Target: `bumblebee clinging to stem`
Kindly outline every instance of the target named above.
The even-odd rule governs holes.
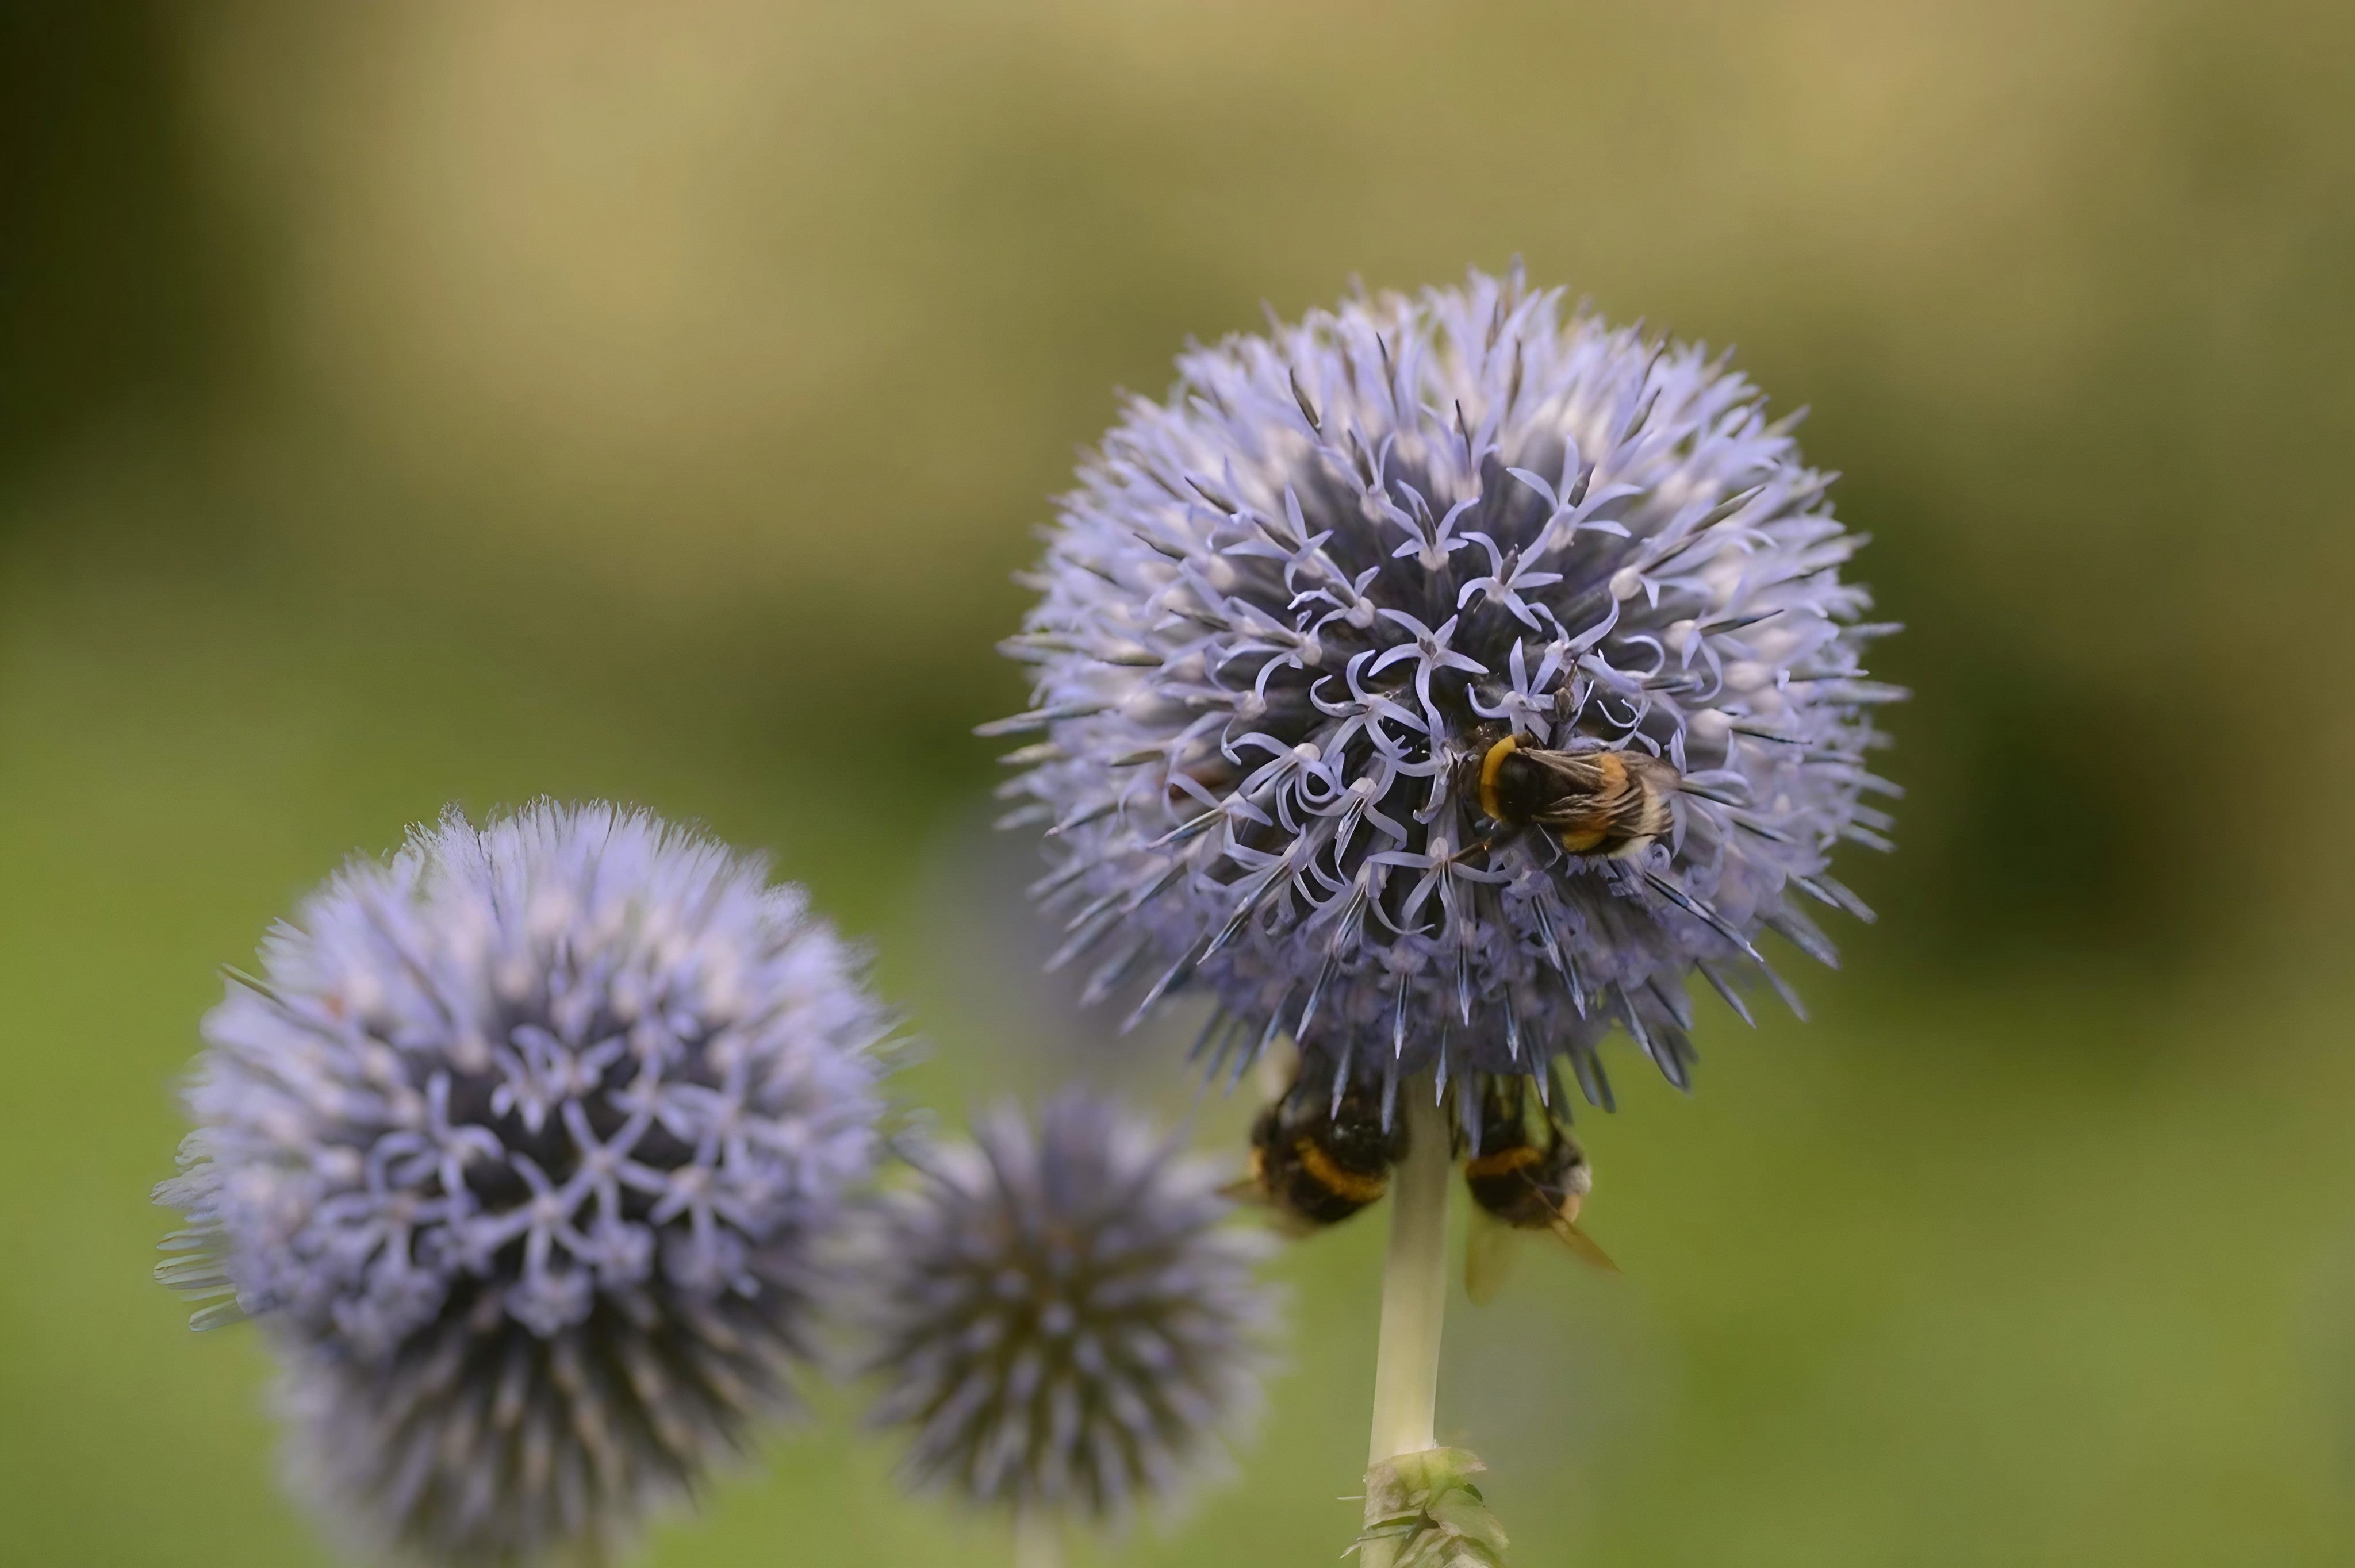
[[[1387,1190],[1391,1169],[1406,1155],[1407,1135],[1404,1118],[1392,1118],[1386,1128],[1378,1091],[1352,1083],[1330,1099],[1298,1077],[1263,1111],[1252,1129],[1246,1180],[1229,1190],[1231,1195],[1253,1199],[1272,1208],[1285,1227],[1300,1234],[1343,1221],[1381,1198]]]
[[[1464,1177],[1476,1213],[1465,1259],[1467,1292],[1476,1305],[1492,1300],[1510,1270],[1522,1234],[1548,1234],[1590,1265],[1616,1272],[1616,1266],[1575,1223],[1593,1178],[1582,1148],[1549,1110],[1540,1110],[1542,1138],[1532,1134],[1525,1078],[1495,1075],[1481,1080],[1477,1145],[1465,1150]],[[1332,1098],[1296,1077],[1261,1112],[1251,1133],[1246,1179],[1227,1190],[1228,1196],[1262,1202],[1293,1234],[1305,1236],[1349,1218],[1386,1195],[1391,1170],[1407,1153],[1408,1136],[1403,1117],[1384,1127],[1378,1089],[1348,1083]]]
[[[1593,1178],[1582,1149],[1548,1108],[1540,1107],[1544,1140],[1531,1136],[1524,1077],[1490,1076],[1482,1083],[1478,1143],[1463,1166],[1467,1188],[1480,1216],[1466,1245],[1465,1280],[1467,1293],[1476,1305],[1493,1300],[1513,1262],[1519,1234],[1548,1234],[1585,1262],[1616,1273],[1616,1266],[1575,1223]]]

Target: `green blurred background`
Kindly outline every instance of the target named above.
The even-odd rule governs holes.
[[[1125,387],[1159,390],[1176,347],[1337,297],[1507,262],[1678,334],[1730,343],[1828,467],[1898,638],[1876,672],[1917,688],[1887,768],[1909,787],[1898,856],[1844,867],[1885,918],[1845,932],[1846,970],[1801,976],[1816,1022],[1708,1021],[1701,1091],[1688,1101],[1631,1070],[1622,1113],[1582,1121],[1604,1179],[1590,1217],[1628,1271],[1606,1281],[1534,1261],[1502,1304],[1451,1319],[1442,1426],[1483,1449],[1523,1564],[2343,1563],[2355,1532],[2355,1063],[2349,1049],[2350,455],[2355,412],[2355,8],[2321,3],[1393,5],[1215,0],[971,4],[18,4],[0,17],[0,1561],[31,1563],[304,1564],[325,1559],[274,1486],[254,1335],[191,1336],[147,1271],[178,1120],[170,1094],[228,961],[333,863],[455,800],[477,810],[540,795],[625,797],[765,847],[881,955],[879,981],[934,1048],[907,1092],[953,1116],[997,1086],[1082,1072],[1184,1113],[1192,1090],[1164,1042],[1118,1046],[1030,971],[1040,947],[1013,900],[1030,853],[986,833],[992,747],[967,731],[1021,695],[988,645],[1018,618],[1031,529]],[[1299,1353],[1240,1482],[1097,1557],[1146,1564],[1327,1562],[1350,1532],[1369,1387],[1379,1220],[1290,1254]],[[1000,1547],[940,1507],[897,1504],[881,1447],[833,1395],[652,1546],[656,1565],[990,1562]],[[1210,1103],[1201,1137],[1232,1139],[1246,1107]]]

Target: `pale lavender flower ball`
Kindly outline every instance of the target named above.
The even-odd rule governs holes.
[[[708,1461],[783,1401],[816,1283],[812,1250],[836,1228],[841,1197],[875,1166],[887,1019],[859,984],[859,963],[792,887],[769,885],[764,863],[634,810],[541,804],[476,828],[453,811],[387,862],[355,861],[266,938],[259,977],[238,976],[205,1023],[181,1176],[157,1190],[191,1224],[170,1243],[189,1255],[158,1272],[192,1295],[216,1297],[197,1325],[254,1315],[281,1355],[293,1469],[337,1528],[434,1561],[502,1563],[616,1533],[652,1501],[689,1489]]]
[[[1299,1040],[1310,1073],[1386,1084],[1423,1069],[1538,1075],[1566,1056],[1592,1100],[1610,1103],[1596,1046],[1619,1026],[1680,1086],[1694,1057],[1686,981],[1696,969],[1732,1001],[1765,969],[1753,940],[1770,929],[1827,963],[1834,950],[1798,899],[1870,915],[1825,869],[1839,839],[1883,847],[1890,821],[1859,796],[1895,790],[1869,771],[1872,707],[1902,694],[1865,678],[1867,593],[1839,573],[1862,541],[1833,519],[1817,473],[1724,359],[1564,311],[1559,292],[1529,292],[1517,272],[1408,298],[1385,294],[1184,354],[1166,400],[1134,399],[1060,505],[1025,630],[1007,650],[1038,664],[1033,709],[984,733],[1046,732],[1015,755],[1016,820],[1044,822],[1055,870],[1035,889],[1068,925],[1064,959],[1090,958],[1090,991],[1205,990],[1220,1003],[1207,1045],[1246,1060],[1283,1033]],[[1531,749],[1637,753],[1672,768],[1666,831],[1620,854],[1576,853],[1542,827],[1491,821],[1462,779],[1502,732]]]
[[[922,1158],[922,1181],[888,1201],[875,1235],[873,1370],[884,1384],[871,1420],[911,1432],[905,1467],[912,1480],[1023,1513],[1050,1512],[1117,1520],[1142,1501],[1170,1502],[1256,1412],[1277,1309],[1273,1290],[1254,1277],[1270,1246],[1261,1231],[1231,1226],[1216,1165],[1182,1155],[1147,1125],[1087,1092],[1067,1090],[1043,1107],[1036,1129],[1010,1107],[980,1122],[975,1142],[950,1144]]]

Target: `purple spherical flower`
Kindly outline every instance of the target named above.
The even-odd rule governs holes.
[[[355,861],[266,939],[259,978],[239,975],[203,1026],[208,1044],[186,1098],[197,1127],[158,1198],[188,1216],[166,1281],[215,1300],[196,1321],[260,1318],[282,1361],[293,1467],[337,1526],[437,1561],[501,1563],[613,1532],[655,1499],[689,1488],[706,1463],[783,1398],[786,1366],[800,1352],[814,1281],[812,1249],[835,1227],[840,1195],[874,1168],[886,1018],[859,984],[857,961],[793,887],[769,886],[763,863],[634,810],[541,804],[476,828],[453,811],[387,862]]]
[[[1070,928],[1063,959],[1089,956],[1092,993],[1146,981],[1146,1005],[1178,987],[1216,996],[1212,1044],[1248,1054],[1285,1032],[1335,1084],[1429,1070],[1538,1075],[1566,1056],[1592,1100],[1610,1100],[1596,1046],[1619,1026],[1680,1086],[1693,1060],[1686,980],[1696,970],[1732,1001],[1766,968],[1753,943],[1769,928],[1827,963],[1833,948],[1799,902],[1867,912],[1825,869],[1839,839],[1882,846],[1889,820],[1859,797],[1894,790],[1869,772],[1872,707],[1901,694],[1865,678],[1867,593],[1839,573],[1861,541],[1832,518],[1818,474],[1724,359],[1564,311],[1560,293],[1526,291],[1518,273],[1407,298],[1387,294],[1181,355],[1178,385],[1164,402],[1134,399],[1064,500],[1035,583],[1042,597],[1007,651],[1038,665],[1033,710],[985,731],[1046,733],[1017,754],[1017,820],[1043,821],[1055,870],[1036,889]]]
[[[975,1143],[948,1145],[922,1159],[922,1182],[887,1202],[875,1235],[876,1372],[885,1383],[872,1419],[911,1431],[906,1466],[912,1478],[1018,1511],[1117,1518],[1146,1498],[1167,1502],[1256,1408],[1276,1302],[1253,1272],[1269,1249],[1263,1234],[1221,1224],[1231,1213],[1215,1165],[1178,1154],[1168,1141],[1108,1101],[1068,1090],[1045,1106],[1035,1129],[1011,1107],[980,1122]]]

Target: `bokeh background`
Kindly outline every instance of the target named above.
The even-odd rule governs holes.
[[[261,1354],[250,1330],[193,1338],[147,1271],[178,1121],[171,1093],[218,978],[313,879],[442,808],[609,794],[763,845],[881,955],[879,981],[933,1049],[904,1087],[950,1118],[997,1086],[1081,1072],[1186,1114],[1193,1088],[1165,1047],[1119,1044],[1031,972],[1040,945],[1014,900],[1032,852],[988,834],[992,747],[967,733],[1022,694],[988,646],[1017,620],[1033,527],[1125,386],[1157,392],[1175,348],[1372,285],[1409,287],[1520,257],[1614,316],[1729,344],[1830,468],[1897,638],[1876,672],[1916,688],[1887,768],[1909,788],[1897,856],[1842,867],[1884,918],[1845,932],[1846,969],[1802,976],[1815,1022],[1708,1021],[1700,1091],[1689,1101],[1630,1071],[1622,1112],[1581,1122],[1603,1178],[1591,1219],[1628,1271],[1608,1281],[1534,1261],[1502,1304],[1451,1319],[1442,1425],[1480,1446],[1525,1564],[2339,1563],[2355,1540],[2355,1056],[2349,1037],[2355,318],[2355,9],[2327,0],[1365,5],[1264,0],[307,4],[24,4],[0,13],[0,1540],[7,1563],[315,1564],[325,1555],[273,1486]],[[1354,1526],[1381,1229],[1369,1221],[1291,1253],[1298,1356],[1236,1485],[1088,1560],[1150,1564],[1327,1562]],[[815,1414],[650,1543],[650,1564],[991,1562],[1000,1544],[937,1506],[900,1507],[846,1395],[821,1393]],[[1210,1100],[1198,1130],[1230,1148],[1249,1107]]]

